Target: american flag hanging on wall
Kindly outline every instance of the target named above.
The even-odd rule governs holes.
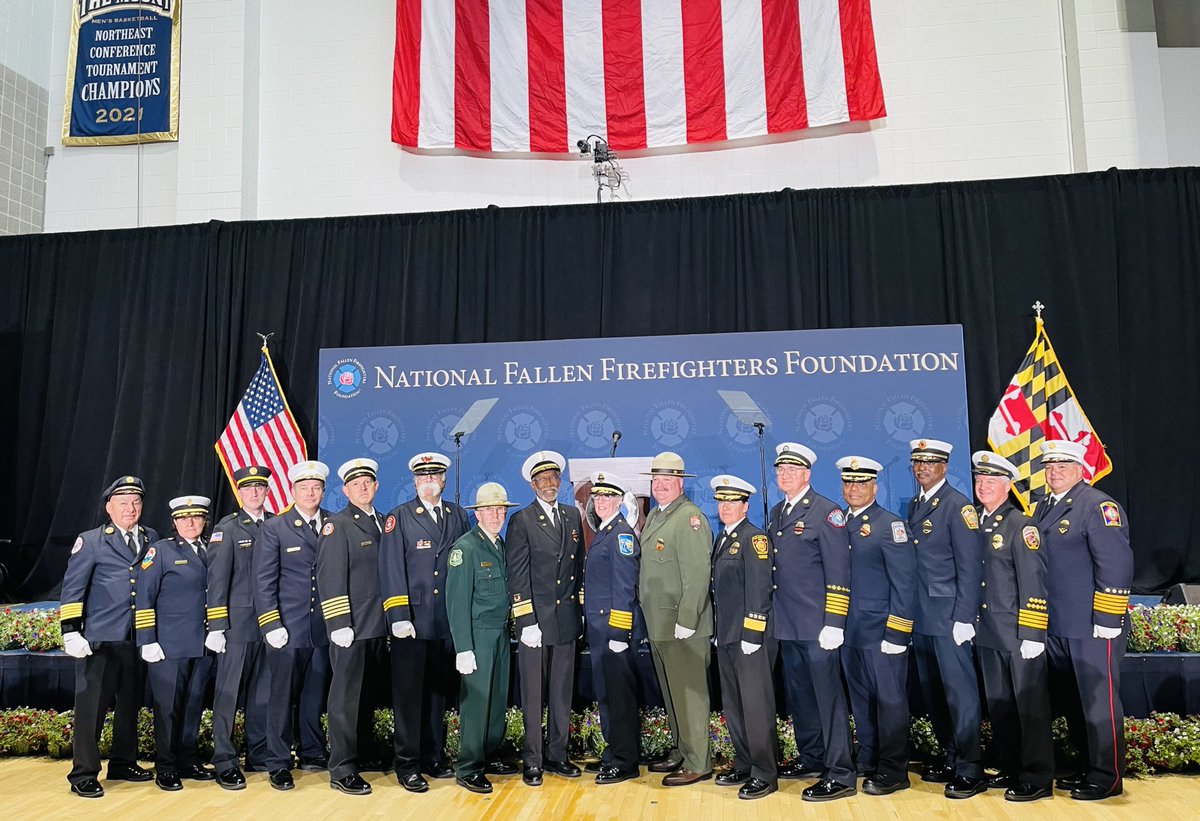
[[[392,140],[402,145],[426,149],[454,148],[495,152],[574,152],[576,141],[597,134],[615,150],[634,150],[757,137],[846,122],[877,119],[886,115],[877,62],[869,0],[398,0],[394,66]]]

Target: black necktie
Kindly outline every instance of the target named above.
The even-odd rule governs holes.
[[[381,534],[383,530],[381,520],[380,522],[379,513],[372,514],[372,518],[377,527],[377,531]]]
[[[923,493],[919,495],[918,505],[924,505],[926,501],[926,497],[924,493]]]
[[[132,556],[137,557],[138,552],[134,538],[133,533],[130,532],[126,534],[126,544]]]
[[[792,511],[793,507],[793,502],[789,501],[785,503],[783,515],[785,521],[790,515]]]
[[[318,527],[317,523],[317,519],[315,516],[313,519],[309,520],[308,524],[314,535],[319,535]]]
[[[550,509],[550,518],[552,526],[557,530],[559,527],[559,523],[557,515],[557,507],[553,505]]]

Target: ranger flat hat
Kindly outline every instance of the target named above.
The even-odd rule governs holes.
[[[516,504],[508,501],[507,493],[504,487],[498,483],[489,482],[480,486],[477,490],[475,504],[463,506],[469,509],[475,509],[489,507],[516,507]]]
[[[641,475],[660,476],[693,477],[696,475],[686,473],[684,460],[677,453],[666,451],[659,454],[652,460],[650,472]]]

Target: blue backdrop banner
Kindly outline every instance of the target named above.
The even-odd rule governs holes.
[[[879,502],[900,514],[916,486],[909,467],[909,440],[925,436],[954,444],[948,480],[970,497],[969,441],[961,325],[948,325],[450,345],[322,349],[317,453],[334,471],[346,460],[365,455],[380,462],[378,508],[385,511],[414,495],[407,462],[414,454],[432,449],[453,457],[455,426],[475,400],[498,399],[475,433],[462,438],[460,483],[463,503],[470,503],[479,484],[496,480],[506,487],[513,502],[530,503],[533,491],[521,477],[521,465],[533,451],[558,450],[570,460],[607,458],[619,431],[618,457],[651,457],[664,450],[679,452],[696,478],[687,480],[686,492],[715,519],[708,482],[715,474],[732,473],[760,486],[759,432],[734,414],[719,391],[745,392],[765,416],[768,498],[772,504],[780,498],[770,467],[777,443],[797,440],[817,452],[812,486],[840,504],[841,482],[833,461],[850,453],[874,458],[885,466],[879,481]],[[336,511],[346,504],[340,481],[332,474],[325,504]],[[751,499],[751,520],[761,520],[761,498]],[[561,500],[572,501],[571,483],[564,481]],[[456,479],[452,468],[446,496],[452,497]]]

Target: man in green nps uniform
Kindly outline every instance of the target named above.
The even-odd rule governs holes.
[[[507,705],[510,659],[508,621],[510,611],[505,572],[504,544],[499,535],[510,507],[505,489],[500,484],[488,482],[478,487],[475,504],[465,507],[475,510],[478,525],[456,541],[448,557],[445,604],[456,656],[456,668],[462,676],[460,695],[460,750],[457,763],[456,782],[472,792],[491,793],[492,787],[485,774],[511,775],[517,771],[515,766],[497,761],[486,763],[497,751],[503,739],[505,710]]]
[[[714,540],[708,520],[683,491],[684,461],[678,454],[663,451],[651,463],[651,492],[658,505],[649,515],[640,538],[642,550],[639,583],[639,594],[654,663],[672,731],[673,748],[665,761],[649,766],[652,772],[667,772],[663,786],[681,786],[712,778],[708,731],[709,704],[708,675],[713,619],[709,590],[710,578],[710,549]]]

